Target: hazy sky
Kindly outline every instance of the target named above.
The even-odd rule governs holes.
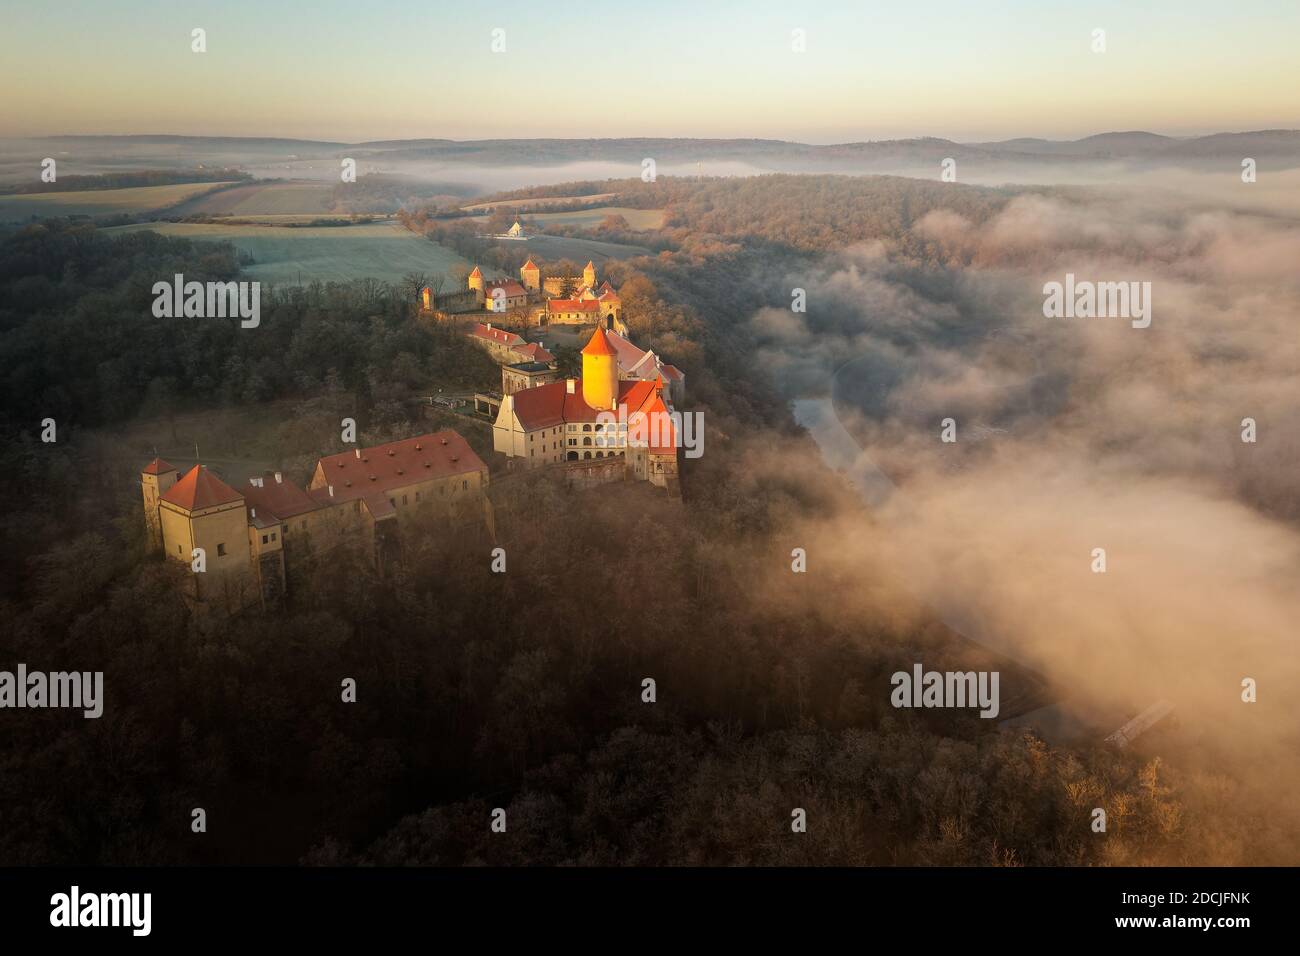
[[[928,135],[970,140],[1028,135],[1067,138],[1108,130],[1143,129],[1172,134],[1300,126],[1299,3],[1295,0],[908,0],[904,2],[609,0],[447,3],[434,0],[167,0],[0,0],[0,135],[143,133],[280,136],[328,139],[661,136],[789,138],[818,143]],[[207,53],[191,53],[191,29],[207,31]],[[806,30],[807,52],[792,53],[792,29]],[[1106,53],[1091,52],[1093,29],[1106,30]],[[506,51],[491,53],[492,29],[504,28]]]

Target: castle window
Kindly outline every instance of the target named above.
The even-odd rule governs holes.
[[[271,541],[274,542],[278,540],[277,533],[273,532],[272,532],[270,538],[271,536]]]
[[[269,543],[269,539],[267,535],[262,535],[261,541],[263,545],[267,545]],[[224,554],[224,546],[219,546],[219,554]]]
[[[592,446],[592,439],[589,437],[584,437],[582,441],[584,446]]]
[[[592,430],[590,424],[584,424],[581,429],[585,432],[589,432]]]
[[[408,501],[408,496],[403,494],[402,499],[402,503],[403,505],[407,505]]]
[[[462,490],[467,490],[468,486],[468,484],[467,480],[462,482]]]
[[[289,529],[289,525],[287,523],[283,524],[281,529],[282,533],[287,535]]]
[[[578,444],[578,440],[575,438],[569,438],[567,443],[571,446],[575,446]]]

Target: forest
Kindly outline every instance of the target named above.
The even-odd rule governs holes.
[[[382,578],[359,553],[335,552],[304,575],[282,611],[221,620],[190,609],[179,595],[178,567],[147,555],[134,472],[94,457],[82,434],[172,407],[253,406],[271,399],[337,396],[403,427],[397,383],[487,376],[481,354],[416,318],[412,290],[363,282],[274,292],[255,335],[215,321],[159,325],[149,315],[150,285],[161,276],[225,280],[239,275],[234,250],[141,233],[109,239],[90,226],[51,222],[17,231],[0,245],[0,370],[3,389],[4,664],[105,671],[106,712],[98,721],[53,711],[12,713],[0,760],[0,859],[10,864],[267,863],[410,865],[523,864],[1083,865],[1220,862],[1267,858],[1267,828],[1220,810],[1232,794],[1191,787],[1175,768],[1100,746],[1065,751],[961,713],[889,708],[889,673],[920,660],[935,668],[968,666],[973,650],[918,607],[883,600],[890,569],[859,567],[841,534],[870,524],[849,486],[823,466],[772,386],[753,374],[753,344],[741,318],[777,290],[770,266],[901,229],[935,200],[925,184],[900,190],[821,176],[767,191],[760,211],[744,181],[663,186],[677,238],[659,257],[607,264],[638,340],[687,370],[691,407],[706,411],[709,454],[685,468],[681,504],[630,484],[577,494],[545,475],[531,482],[499,531],[512,572],[494,576],[478,541],[432,524],[403,530],[403,563]],[[812,539],[826,544],[819,573],[791,574],[790,549]],[[1107,840],[1093,839],[1088,813],[1098,804],[1115,808]],[[967,216],[989,215],[1001,194],[968,190]],[[42,417],[60,421],[60,442],[45,446],[36,436]],[[791,833],[792,808],[808,810],[808,834]],[[508,834],[489,831],[492,809],[507,810]],[[208,833],[190,832],[193,807],[207,810]],[[357,703],[340,702],[342,679],[357,680]],[[1031,676],[1006,668],[1004,686],[1024,686]],[[656,681],[657,701],[643,702],[643,679]]]
[[[139,170],[87,175],[65,175],[52,182],[37,181],[12,184],[0,186],[0,194],[33,194],[37,193],[100,190],[205,182],[251,181],[253,177],[247,172],[232,168],[215,169],[161,170]]]

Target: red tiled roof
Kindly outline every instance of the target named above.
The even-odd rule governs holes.
[[[182,477],[162,496],[162,500],[189,511],[197,511],[240,500],[244,497],[237,491],[210,473],[207,468],[201,465],[197,465]]]
[[[396,510],[388,498],[382,494],[366,496],[363,500],[374,519],[378,520],[396,516]]]
[[[605,330],[601,327],[597,328],[586,345],[581,351],[583,355],[618,355],[607,337]]]
[[[291,481],[283,478],[278,483],[272,474],[259,479],[262,483],[260,487],[254,484],[252,479],[242,491],[248,505],[258,510],[259,516],[265,514],[283,520],[318,509],[321,504]]]
[[[597,410],[588,405],[582,397],[581,380],[575,380],[574,393],[568,393],[566,379],[513,393],[512,398],[515,412],[524,430],[528,431],[570,422],[595,422],[599,414],[610,410]],[[620,381],[618,403],[627,405],[629,414],[641,408],[652,399],[655,392],[654,383],[647,381]]]
[[[534,262],[531,255],[520,271],[528,271],[532,272],[541,270],[539,268]]]
[[[160,475],[178,470],[174,466],[158,457],[145,466],[142,473],[153,475]]]
[[[498,288],[503,289],[505,295],[511,297],[526,296],[527,292],[525,288],[518,282],[512,279],[501,279],[499,280],[491,280],[486,285],[487,294],[490,296],[493,289]]]
[[[594,300],[568,299],[560,299],[554,298],[547,301],[547,312],[574,311],[598,311],[599,303]]]
[[[555,361],[554,355],[537,343],[529,343],[515,348],[516,352],[528,356],[529,360],[548,364]]]
[[[617,353],[620,368],[628,372],[636,368],[643,360],[648,353],[634,345],[631,341],[615,332],[606,330],[606,337]],[[684,374],[677,367],[664,363],[656,369],[671,381],[684,381]]]
[[[470,274],[470,277],[477,277],[481,278],[482,274],[479,267],[476,265],[473,270]]]
[[[645,357],[645,351],[637,347],[626,338],[613,331],[606,331],[606,339],[611,344],[618,356],[619,363],[622,368],[630,370]]]
[[[662,386],[662,382],[658,382],[654,397],[642,410],[648,417],[646,427],[649,449],[652,454],[667,455],[676,455],[676,431],[669,412],[658,390]],[[633,422],[631,414],[629,411],[629,429],[631,432]]]
[[[490,328],[482,323],[475,323],[467,334],[482,339],[494,342],[503,345],[516,348],[524,344],[524,340],[518,334],[497,328]]]
[[[486,472],[487,467],[456,430],[445,430],[359,450],[360,459],[354,450],[319,459],[309,494],[319,502],[348,501],[365,498],[373,514],[377,505],[371,506],[370,499],[389,491],[431,479],[479,471]],[[328,486],[333,486],[334,496],[330,498]]]

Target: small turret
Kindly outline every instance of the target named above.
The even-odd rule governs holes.
[[[593,261],[589,261],[584,269],[583,276],[584,286],[590,288],[595,288],[597,279],[596,270]]]
[[[160,458],[156,458],[142,469],[141,478],[143,505],[147,530],[153,550],[162,550],[163,544],[159,503],[161,498],[176,482],[178,475],[176,467]]]
[[[468,277],[468,288],[472,290],[477,290],[483,293],[484,283],[484,278],[480,268],[476,265]]]

